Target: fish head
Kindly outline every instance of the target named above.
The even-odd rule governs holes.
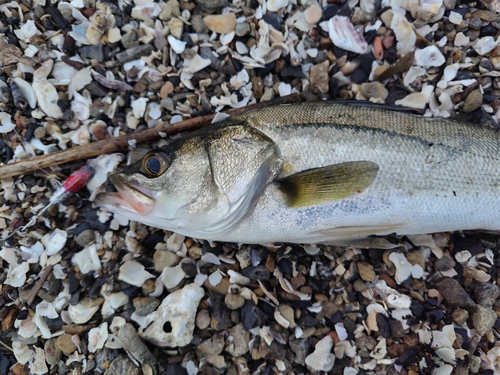
[[[216,239],[231,230],[250,214],[265,186],[274,179],[279,172],[282,164],[276,145],[269,138],[259,131],[245,125],[233,124],[222,126],[214,126],[185,138],[174,141],[167,147],[155,149],[149,152],[139,161],[118,171],[108,178],[117,191],[101,193],[95,198],[98,205],[110,211],[118,213],[132,220],[156,227],[173,231],[196,238]]]

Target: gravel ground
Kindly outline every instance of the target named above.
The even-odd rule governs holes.
[[[161,137],[147,144],[131,142],[122,152],[67,164],[11,178],[0,177],[0,225],[2,244],[0,255],[0,374],[190,374],[300,374],[326,371],[335,374],[500,374],[499,234],[472,232],[385,238],[379,241],[384,249],[360,249],[318,246],[283,245],[272,247],[237,245],[199,241],[135,223],[93,207],[92,200],[105,183],[106,175],[121,162],[137,159],[151,148],[169,141]],[[498,127],[500,86],[499,1],[401,0],[302,1],[185,0],[119,2],[21,0],[0,4],[0,156],[5,164],[159,126],[299,92],[303,100],[362,100],[411,108],[423,115],[464,118],[481,126]],[[84,190],[49,207],[46,213],[24,231],[18,230],[57,197],[59,184],[86,162],[97,171]]]

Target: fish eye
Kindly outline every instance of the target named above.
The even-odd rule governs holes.
[[[150,177],[157,177],[164,173],[168,166],[170,158],[166,153],[159,151],[155,152],[152,152],[146,155],[143,160],[142,164],[142,168],[145,173]]]

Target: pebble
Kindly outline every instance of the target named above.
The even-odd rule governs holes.
[[[95,241],[95,231],[89,229],[83,231],[79,234],[77,235],[76,239],[76,243],[82,247],[86,247]]]
[[[205,11],[209,13],[219,12],[221,9],[228,6],[228,0],[196,0],[197,5],[201,8],[201,10]]]
[[[265,281],[269,280],[271,275],[269,271],[267,269],[265,265],[259,265],[254,267],[252,266],[248,267],[242,270],[241,273],[252,280],[258,280]]]
[[[98,60],[96,61],[100,62],[104,62],[105,57],[102,44],[97,44],[99,45],[91,46],[84,46],[80,47],[79,52],[79,53],[82,58]]]
[[[479,91],[481,90],[474,90],[469,93],[465,99],[463,107],[463,112],[465,113],[469,113],[479,108],[481,105],[483,101],[483,94]]]
[[[363,82],[361,85],[361,93],[365,98],[369,100],[373,98],[373,99],[377,99],[383,103],[389,94],[389,93],[382,83],[378,82]]]
[[[478,282],[474,288],[474,297],[477,303],[485,307],[492,307],[500,295],[500,292],[498,286],[494,284],[488,283]]]
[[[176,18],[172,18],[168,23],[168,26],[170,30],[170,32],[175,38],[180,39],[182,38],[183,28],[183,23],[180,19]]]
[[[120,53],[116,54],[116,58],[123,64],[131,61],[139,59],[144,56],[148,56],[154,51],[154,46],[150,44],[143,44],[145,45],[140,45],[136,47],[130,48]]]
[[[449,278],[445,278],[438,282],[436,286],[446,302],[452,307],[459,307],[464,309],[470,312],[475,310],[476,305],[467,292],[463,288],[455,279]]]
[[[221,295],[217,295],[212,304],[211,317],[210,327],[218,331],[228,329],[233,326],[233,322],[231,318],[231,311],[226,306]]]
[[[259,349],[261,356],[266,359],[271,360],[283,360],[286,355],[286,350],[284,346],[275,340],[274,339],[269,346],[265,340],[261,339]]]
[[[178,255],[170,251],[162,250],[157,250],[154,254],[154,261],[155,271],[162,272],[165,267],[175,267],[180,263],[181,259]]]
[[[195,322],[197,327],[202,330],[208,328],[210,325],[210,314],[207,309],[202,309],[197,313]]]
[[[150,297],[137,297],[133,299],[133,305],[137,314],[140,316],[146,316],[155,310],[160,305],[160,301],[158,299]]]
[[[224,348],[225,340],[225,333],[217,333],[210,338],[210,339],[206,340],[199,344],[196,348],[196,354],[201,357],[212,355],[217,355],[221,353]]]
[[[445,255],[439,259],[438,258],[434,264],[434,268],[436,271],[440,271],[442,272],[447,271],[454,267],[455,267],[455,261],[450,257]]]
[[[249,34],[251,31],[251,27],[249,23],[245,22],[238,22],[235,27],[235,32],[238,37],[242,37]]]
[[[178,0],[170,0],[166,2],[166,3],[163,7],[158,17],[159,17],[160,20],[166,21],[172,18],[173,17],[178,17],[180,14],[180,8]]]
[[[51,366],[55,364],[61,359],[62,353],[62,352],[57,345],[56,341],[57,340],[53,338],[47,340],[44,345],[45,357],[47,364]]]
[[[461,326],[466,322],[469,316],[469,312],[461,308],[456,308],[453,310],[452,317],[453,320],[457,325]]]
[[[295,354],[294,362],[299,364],[303,366],[305,365],[305,359],[309,352],[310,352],[311,344],[311,338],[304,338],[302,339],[298,339],[290,341],[290,347],[291,349]]]
[[[225,297],[225,303],[228,308],[232,310],[236,310],[243,306],[245,302],[245,299],[239,294],[227,294]]]
[[[476,311],[471,315],[473,326],[477,331],[478,335],[483,335],[489,332],[493,327],[497,319],[497,315],[495,311],[489,308],[484,307],[478,304]]]
[[[134,364],[126,355],[120,355],[114,359],[111,363],[109,367],[103,375],[139,375],[140,369],[136,366]]]
[[[328,83],[329,77],[328,78],[329,61],[327,60],[322,63],[316,65],[311,68],[310,75],[310,89],[313,93],[318,94],[323,94],[328,92],[329,87]]]
[[[59,349],[67,356],[71,355],[77,348],[77,347],[72,340],[72,335],[70,334],[63,334],[57,338],[56,344]]]
[[[331,349],[333,345],[332,337],[328,335],[324,337],[324,338],[317,342],[314,351],[305,358],[305,363],[311,371],[329,371],[333,368],[335,361],[335,355],[331,353]]]
[[[236,19],[235,14],[231,13],[224,15],[212,15],[204,17],[203,21],[207,28],[211,31],[222,34],[226,34],[230,32],[235,30],[236,24]]]
[[[280,313],[290,324],[290,328],[293,329],[296,327],[296,323],[294,317],[294,310],[291,306],[281,303],[278,307],[278,309]]]
[[[228,340],[229,344],[226,347],[226,351],[234,358],[246,354],[249,350],[250,333],[246,329],[241,322],[230,329],[229,334]],[[229,339],[232,338],[232,340]]]
[[[241,310],[241,319],[244,326],[247,330],[249,330],[255,327],[260,327],[264,325],[268,319],[268,315],[250,301],[246,301]]]
[[[376,275],[374,270],[373,265],[370,264],[366,262],[359,262],[358,265],[359,274],[362,280],[371,282],[375,279]]]

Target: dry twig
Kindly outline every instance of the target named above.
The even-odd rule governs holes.
[[[26,174],[34,171],[84,159],[95,157],[103,154],[115,152],[120,149],[128,147],[130,141],[134,141],[138,143],[149,141],[160,137],[159,133],[173,134],[197,129],[210,124],[214,114],[190,119],[173,124],[164,124],[157,127],[136,132],[122,136],[91,143],[86,145],[75,147],[46,155],[39,156],[26,160],[11,164],[7,164],[0,167],[0,179]],[[249,110],[262,108],[270,105],[283,104],[287,104],[300,101],[300,94],[293,94],[287,96],[278,98],[268,102],[262,102],[242,108],[228,110],[226,113],[230,115],[239,114]]]

